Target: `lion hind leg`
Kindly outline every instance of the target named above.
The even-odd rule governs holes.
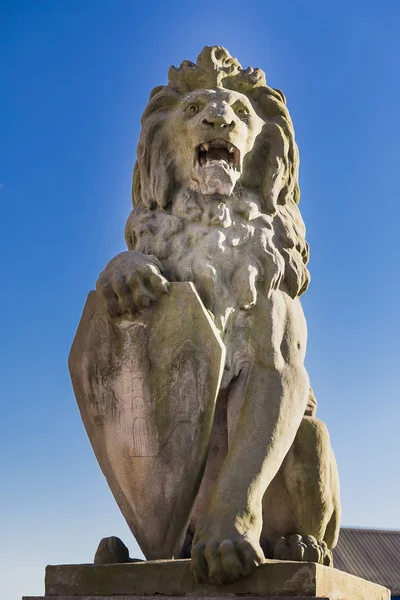
[[[329,435],[325,424],[313,417],[304,416],[294,441],[278,473],[263,497],[263,530],[261,544],[267,557],[279,559],[311,561],[327,565],[332,565],[332,549],[336,544],[338,536],[340,515],[339,494],[339,487],[336,463],[330,444]]]

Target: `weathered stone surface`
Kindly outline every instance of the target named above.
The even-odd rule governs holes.
[[[315,416],[315,402],[310,402],[309,381],[304,365],[307,339],[306,323],[299,298],[308,287],[308,246],[299,208],[298,153],[294,131],[283,93],[269,86],[261,69],[246,69],[221,46],[204,47],[195,64],[189,61],[170,69],[168,84],[154,89],[144,112],[132,187],[134,209],[127,222],[125,233],[128,249],[110,260],[95,285],[108,313],[89,340],[83,331],[94,326],[90,323],[80,326],[81,343],[92,358],[90,376],[78,372],[82,365],[77,361],[74,383],[82,413],[96,453],[120,507],[147,558],[178,556],[183,537],[181,526],[191,513],[185,556],[191,549],[192,569],[198,581],[222,584],[244,577],[266,558],[309,561],[331,565],[331,550],[337,542],[340,519],[338,475],[327,429]],[[215,395],[198,379],[194,385],[189,383],[195,370],[191,361],[178,369],[182,385],[175,378],[174,361],[175,341],[158,337],[157,348],[162,360],[152,360],[152,369],[136,365],[152,334],[153,312],[161,323],[170,319],[164,296],[171,282],[192,281],[206,309],[212,313],[227,351],[212,431],[201,407],[192,412],[191,431],[199,420],[199,449],[207,448],[206,432],[211,435],[210,450],[194,506],[189,508],[203,472],[204,456],[195,449],[186,468],[170,467],[177,460],[172,451],[182,452],[186,442],[179,442],[187,405],[191,406],[194,388],[198,407],[211,405],[201,394]],[[112,383],[109,398],[124,397],[126,406],[137,403],[136,391],[122,376],[110,374],[110,366],[131,371],[133,362],[150,394],[137,421],[120,410],[120,401],[104,399],[103,371]],[[187,319],[183,327],[177,317],[169,330],[174,340],[174,328],[184,327],[186,342],[201,351],[201,341]],[[137,339],[125,343],[124,332],[139,313],[149,326],[137,330]],[[137,448],[139,439],[146,440],[146,456]],[[161,443],[169,431],[174,441],[171,445]],[[133,459],[142,466],[132,472]],[[109,349],[102,356],[96,346]],[[79,381],[86,376],[86,382],[81,390]],[[156,428],[158,437],[148,434]]]
[[[173,283],[151,311],[143,311],[130,318],[113,318],[108,314],[96,292],[89,294],[71,351],[69,363],[74,390],[85,426],[96,456],[111,489],[129,525],[146,555],[155,558],[179,555],[193,503],[204,468],[213,419],[216,397],[222,374],[224,359],[224,348],[218,333],[191,283]]]
[[[385,588],[337,570],[312,563],[284,561],[269,561],[261,566],[250,576],[232,584],[216,586],[207,584],[196,584],[190,571],[188,559],[177,561],[154,561],[134,564],[100,565],[70,565],[48,566],[46,570],[46,596],[122,596],[167,596],[216,597],[230,595],[275,597],[284,597],[331,598],[337,600],[389,600],[389,591]]]
[[[94,557],[94,564],[103,564],[122,563],[135,562],[140,559],[131,559],[129,556],[129,550],[121,540],[114,536],[101,539]]]

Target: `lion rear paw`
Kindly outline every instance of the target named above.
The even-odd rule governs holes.
[[[94,564],[109,564],[133,562],[141,562],[141,559],[133,559],[129,557],[129,550],[121,540],[118,537],[112,536],[111,537],[103,538],[100,542],[94,558]]]
[[[328,548],[324,541],[320,541],[311,535],[307,536],[302,536],[298,534],[279,538],[275,543],[273,550],[273,558],[279,560],[287,560],[318,563],[327,566],[333,566],[332,552]]]

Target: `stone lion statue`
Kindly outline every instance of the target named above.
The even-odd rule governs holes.
[[[185,60],[179,68],[170,67],[168,85],[155,88],[144,112],[133,181],[133,210],[128,219],[125,232],[128,249],[111,260],[99,277],[96,288],[111,319],[128,319],[151,309],[169,292],[171,282],[192,282],[215,325],[227,350],[215,411],[207,458],[180,557],[190,557],[195,579],[216,584],[232,582],[246,575],[267,558],[316,562],[331,566],[331,551],[337,542],[340,516],[338,476],[326,426],[315,417],[316,404],[304,365],[308,331],[299,298],[309,285],[308,261],[309,250],[299,209],[298,154],[293,128],[283,93],[268,86],[262,70],[242,67],[223,47],[205,47],[194,64]]]

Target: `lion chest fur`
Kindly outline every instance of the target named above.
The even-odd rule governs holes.
[[[234,196],[226,199],[203,197],[194,193],[187,192],[178,194],[166,210],[159,208],[151,210],[141,205],[130,214],[126,229],[126,238],[129,249],[156,256],[162,263],[165,277],[170,281],[193,281],[205,306],[214,315],[216,327],[222,332],[229,353],[229,343],[236,325],[240,322],[239,313],[251,311],[256,304],[259,294],[267,296],[273,288],[278,287],[284,273],[284,261],[274,244],[274,232],[271,218],[261,212],[261,203],[255,194],[248,194],[244,197]]]

